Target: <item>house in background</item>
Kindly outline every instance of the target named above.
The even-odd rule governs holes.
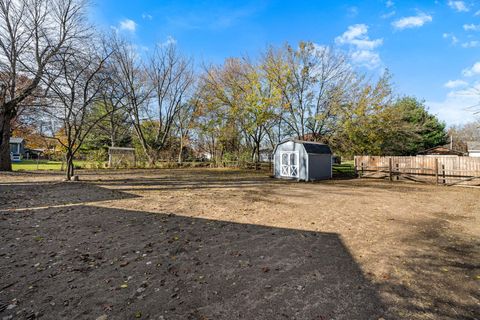
[[[468,156],[468,150],[467,145],[463,140],[454,139],[453,135],[450,135],[449,139],[449,143],[442,145],[437,146],[418,152],[418,155],[445,156]]]
[[[447,145],[439,146],[435,147],[422,151],[418,152],[419,155],[423,155],[442,156],[462,156],[466,155],[466,149],[465,151],[452,149],[449,144]]]
[[[468,143],[467,141],[468,152],[468,156],[471,157],[480,157],[480,142],[476,141],[469,141]]]
[[[24,138],[12,137],[9,142],[10,146],[10,151],[11,161],[16,162],[18,162],[22,160],[24,156],[25,150],[25,142]]]

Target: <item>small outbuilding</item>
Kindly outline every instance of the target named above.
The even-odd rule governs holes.
[[[10,153],[11,161],[16,162],[18,162],[22,160],[24,156],[25,148],[25,140],[22,138],[15,137],[11,137],[9,143],[10,149]]]
[[[288,139],[278,144],[274,151],[274,176],[277,178],[288,178],[307,181],[331,179],[332,175],[332,152],[328,145],[320,143],[293,139]]]

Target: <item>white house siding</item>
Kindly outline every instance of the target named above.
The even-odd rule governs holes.
[[[480,150],[469,150],[469,156],[472,157],[480,157]]]

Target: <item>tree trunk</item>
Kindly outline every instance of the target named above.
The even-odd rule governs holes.
[[[259,140],[256,144],[256,163],[255,167],[257,171],[258,170],[260,169],[260,142]]]
[[[252,152],[251,153],[251,161],[254,162],[255,162],[256,148],[254,145]]]
[[[115,132],[112,132],[111,137],[110,136],[111,141],[110,146],[112,147],[116,147],[116,145],[115,140],[116,142]]]
[[[181,164],[182,164],[183,160],[183,137],[181,137],[180,140],[180,144],[178,158],[178,163]]]
[[[156,163],[156,157],[153,153],[156,151],[152,150],[151,151],[146,153],[148,159],[148,163],[149,167],[155,167]]]
[[[71,178],[74,174],[73,156],[70,151],[67,151],[66,160],[66,178],[69,182],[71,179]]]
[[[2,110],[0,113],[0,171],[12,171],[11,161],[10,154],[10,148],[11,126],[11,122],[13,118],[12,113],[7,111],[5,105],[1,106]]]

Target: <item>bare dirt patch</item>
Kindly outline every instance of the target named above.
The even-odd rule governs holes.
[[[480,190],[367,180],[336,180],[317,183],[299,183],[269,179],[264,173],[229,170],[182,170],[86,171],[81,173],[82,183],[65,183],[59,174],[20,173],[0,175],[0,317],[24,319],[94,319],[105,315],[107,319],[393,319],[479,319],[480,312]]]

